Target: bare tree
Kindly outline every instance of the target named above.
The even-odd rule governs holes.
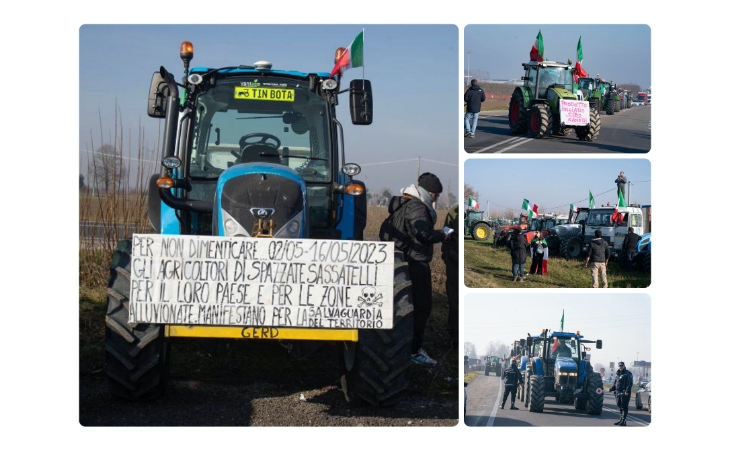
[[[633,82],[629,82],[631,83],[621,83],[617,84],[623,89],[625,89],[630,92],[631,92],[633,98],[635,99],[639,91],[641,93],[641,89],[639,85]]]
[[[474,344],[470,342],[464,342],[464,354],[470,358],[476,359],[477,357],[476,348]]]
[[[468,199],[469,197],[473,198],[478,201],[479,196],[479,192],[472,187],[471,185],[465,183],[464,188],[464,193],[465,199]]]
[[[492,356],[499,356],[500,358],[508,356],[510,351],[510,347],[506,344],[500,341],[491,341],[486,348],[487,355]]]
[[[123,182],[127,177],[128,169],[123,163],[122,154],[118,152],[116,146],[105,144],[94,152],[93,156],[94,178],[95,176],[94,184],[102,188],[105,193],[113,193],[120,188]]]

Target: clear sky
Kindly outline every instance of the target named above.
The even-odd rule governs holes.
[[[519,212],[524,198],[537,205],[540,212],[567,212],[572,202],[576,207],[588,205],[589,189],[593,195],[597,205],[609,202],[616,204],[617,198],[615,180],[623,170],[631,185],[631,192],[627,194],[631,202],[646,205],[651,205],[651,173],[649,160],[644,159],[479,159],[467,159],[464,168],[464,182],[479,192],[479,208],[485,211],[489,200],[490,211],[513,208]]]
[[[373,85],[374,120],[371,126],[352,126],[349,117],[349,100],[346,93],[341,96],[337,112],[344,126],[345,145],[348,162],[360,163],[364,169],[360,177],[373,190],[402,188],[416,181],[419,155],[421,172],[429,171],[439,176],[446,190],[449,182],[453,193],[458,193],[458,166],[460,110],[454,96],[459,88],[459,31],[456,25],[83,25],[79,30],[80,90],[79,142],[81,158],[79,169],[85,174],[85,157],[113,134],[115,106],[124,123],[125,141],[132,144],[132,154],[137,156],[137,130],[144,129],[144,149],[154,149],[162,121],[148,117],[146,113],[147,96],[152,73],[162,65],[180,81],[183,67],[179,55],[180,42],[187,40],[195,45],[195,54],[190,66],[218,67],[253,63],[260,60],[271,61],[274,69],[320,72],[330,72],[334,64],[334,53],[337,47],[347,47],[361,30],[365,29],[364,56],[366,77]],[[362,76],[362,69],[356,68],[345,72],[344,83]],[[158,160],[150,151],[148,158]]]
[[[567,63],[568,58],[575,63],[578,40],[581,38],[583,53],[583,68],[592,76],[600,74],[602,78],[619,83],[636,83],[642,88],[651,87],[651,31],[649,25],[621,25],[617,24],[605,25],[596,24],[588,25],[536,25],[466,25],[464,32],[464,72],[478,70],[490,72],[491,79],[504,80],[519,78],[524,74],[521,64],[528,61],[531,48],[539,31],[542,32],[545,58],[550,60]]]
[[[651,298],[645,294],[598,294],[594,295],[576,294],[486,294],[468,294],[462,311],[463,341],[474,343],[479,356],[492,340],[509,344],[521,338],[526,338],[528,333],[535,337],[544,328],[555,331],[560,331],[560,320],[564,310],[564,331],[579,332],[589,340],[601,339],[603,346],[600,350],[589,344],[592,364],[601,363],[608,369],[610,362],[624,361],[629,366],[638,356],[639,360],[651,361]]]

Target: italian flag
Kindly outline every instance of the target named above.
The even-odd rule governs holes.
[[[468,207],[476,209],[478,209],[478,202],[474,199],[471,197],[469,197],[468,200]]]
[[[342,76],[343,72],[348,69],[358,67],[362,67],[364,62],[364,55],[363,51],[364,41],[364,30],[362,30],[347,48],[340,56],[335,63],[335,65],[331,72],[330,77],[337,75]]]
[[[542,272],[545,276],[548,272],[548,256],[549,250],[546,246],[543,250],[542,271]],[[535,258],[535,249],[531,247],[530,246],[531,258]]]
[[[575,83],[578,83],[579,78],[584,77],[588,77],[588,73],[584,70],[582,66],[583,54],[581,41],[582,37],[580,37],[577,48],[576,61],[575,68],[573,74]]]
[[[626,207],[626,203],[623,195],[621,191],[619,189],[618,192],[618,207]]]
[[[544,61],[544,48],[542,36],[540,31],[539,31],[535,41],[530,52],[530,60],[540,62]]]
[[[589,189],[589,208],[592,209],[595,207],[595,201],[591,191]]]
[[[529,202],[529,200],[525,199],[524,198],[522,206],[522,210],[527,210],[528,212],[528,216],[529,218],[533,218],[538,216],[538,206]]]
[[[573,205],[575,204],[570,204],[570,211],[577,212],[577,208]]]

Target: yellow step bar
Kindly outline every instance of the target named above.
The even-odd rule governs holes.
[[[165,329],[165,336],[172,338],[217,338],[240,339],[299,340],[336,341],[358,341],[358,329],[322,329],[300,328],[254,327],[235,327],[168,325]]]

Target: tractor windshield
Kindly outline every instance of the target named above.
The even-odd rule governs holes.
[[[579,88],[584,89],[591,90],[591,92],[594,88],[594,83],[593,79],[589,78],[580,78],[579,81]]]
[[[591,226],[601,226],[608,227],[612,226],[611,217],[615,211],[612,210],[604,209],[602,210],[591,210],[587,220],[586,225]]]
[[[571,70],[567,70],[562,67],[547,67],[541,68],[539,76],[538,97],[545,98],[547,94],[547,90],[550,86],[570,90],[572,90],[573,79]]]
[[[561,357],[577,359],[580,355],[579,345],[577,340],[568,338],[554,338],[550,348],[549,358],[554,359],[558,357]]]
[[[330,182],[332,174],[331,153],[326,102],[309,90],[307,82],[282,78],[267,77],[263,82],[253,77],[230,77],[216,80],[215,84],[204,89],[195,100],[195,110],[189,156],[189,173],[192,178],[214,179],[231,166],[251,162],[265,162],[285,165],[299,172],[307,182]]]

